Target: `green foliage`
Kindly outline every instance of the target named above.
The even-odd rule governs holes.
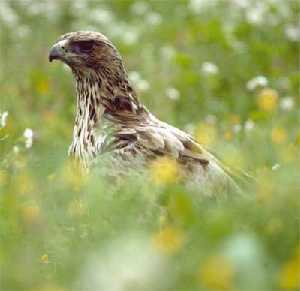
[[[0,82],[1,93],[0,104],[0,289],[5,291],[26,290],[110,290],[186,290],[297,290],[300,286],[299,204],[300,172],[299,49],[300,32],[299,21],[300,6],[297,0],[231,1],[216,0],[140,1],[127,0],[101,1],[34,1],[2,0],[0,4],[0,47],[1,59]],[[172,181],[172,166],[168,165],[165,179],[156,173],[157,166],[146,172],[118,181],[114,178],[105,178],[97,171],[85,176],[68,162],[66,153],[71,139],[75,100],[71,75],[60,63],[48,64],[48,50],[63,32],[90,29],[104,32],[116,45],[122,54],[132,80],[143,102],[160,118],[190,132],[233,169],[249,171],[258,180],[246,187],[244,196],[221,200],[201,196],[196,190]]]

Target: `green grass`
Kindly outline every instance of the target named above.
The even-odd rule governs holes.
[[[239,1],[249,5],[242,7],[235,1],[101,1],[45,1],[43,6],[37,1],[2,0],[0,4],[0,127],[0,291],[117,290],[170,290],[183,291],[206,290],[297,290],[300,286],[299,271],[300,259],[299,238],[300,186],[300,128],[299,17],[300,9],[298,1]],[[140,99],[161,119],[192,133],[231,167],[245,170],[257,178],[257,182],[245,189],[245,197],[233,197],[224,201],[207,198],[179,183],[153,184],[151,172],[133,176],[118,182],[105,178],[97,171],[84,178],[68,165],[67,150],[71,139],[75,105],[75,96],[71,74],[59,63],[49,64],[48,50],[63,32],[92,29],[105,33],[116,45],[122,54],[131,77],[139,74],[135,85],[139,90]],[[268,83],[252,89],[249,80],[263,75]],[[26,148],[25,128],[33,129],[33,145]],[[7,110],[8,116],[5,121],[3,115]]]

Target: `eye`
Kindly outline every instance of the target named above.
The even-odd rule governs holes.
[[[77,53],[81,52],[83,53],[87,53],[91,51],[94,45],[94,42],[92,41],[82,41],[78,42],[74,42],[73,45],[74,51]]]

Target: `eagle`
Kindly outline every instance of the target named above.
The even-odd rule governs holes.
[[[125,173],[131,167],[135,167],[137,160],[145,169],[154,160],[163,157],[176,161],[182,175],[193,184],[202,189],[204,194],[231,191],[239,188],[228,169],[222,163],[191,136],[183,131],[164,122],[155,117],[139,99],[137,93],[130,82],[119,51],[107,37],[101,33],[89,31],[78,31],[63,34],[52,47],[49,53],[49,61],[59,60],[69,66],[75,79],[77,100],[75,121],[73,133],[73,140],[69,148],[69,155],[80,161],[84,168],[89,168],[104,155],[109,155],[115,167],[125,169]]]

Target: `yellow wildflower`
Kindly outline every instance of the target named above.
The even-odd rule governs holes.
[[[232,289],[233,279],[234,279],[235,271],[234,267],[230,261],[225,258],[221,257],[211,257],[201,266],[199,274],[199,278],[201,283],[205,286],[210,289],[217,290],[225,290]]]
[[[40,258],[40,261],[45,264],[48,264],[49,262],[49,258],[47,254],[43,254]]]
[[[226,132],[225,130],[224,136],[225,140],[229,141],[233,139],[233,132],[231,130],[227,130]]]
[[[273,128],[271,134],[271,138],[273,143],[277,144],[281,144],[285,142],[287,139],[287,134],[284,128],[278,127],[277,128]]]
[[[176,161],[167,157],[161,157],[163,158],[159,158],[152,162],[151,167],[150,165],[151,174],[153,179],[156,184],[169,184],[173,183],[177,180],[179,175],[179,171],[178,166]]]
[[[208,146],[212,145],[215,142],[217,133],[216,130],[215,126],[213,124],[209,124],[206,123],[202,124],[196,129],[195,136],[197,141],[201,144]]]
[[[44,79],[40,80],[39,80],[36,85],[36,89],[38,93],[42,95],[43,94],[45,94],[49,92],[49,86],[50,88],[48,80]]]
[[[28,206],[23,206],[21,209],[22,219],[23,217],[24,222],[28,224],[31,224],[35,222],[39,219],[40,215],[40,209],[38,205],[30,205]]]
[[[281,288],[285,289],[296,290],[300,289],[300,246],[299,246],[296,253],[296,256],[287,261],[283,266],[279,275],[279,284]]]
[[[166,226],[157,233],[154,235],[153,240],[154,245],[157,249],[163,253],[168,254],[172,254],[179,250],[182,246],[184,241],[184,237],[183,232],[179,229],[175,228],[171,226]]]
[[[240,120],[241,122],[240,117],[240,116],[236,114],[231,114],[233,115],[230,115],[229,119],[231,124],[235,125],[236,124],[240,124]]]
[[[257,103],[260,110],[268,112],[272,112],[277,109],[278,103],[278,94],[276,90],[269,88],[264,88],[259,94],[258,96]]]

